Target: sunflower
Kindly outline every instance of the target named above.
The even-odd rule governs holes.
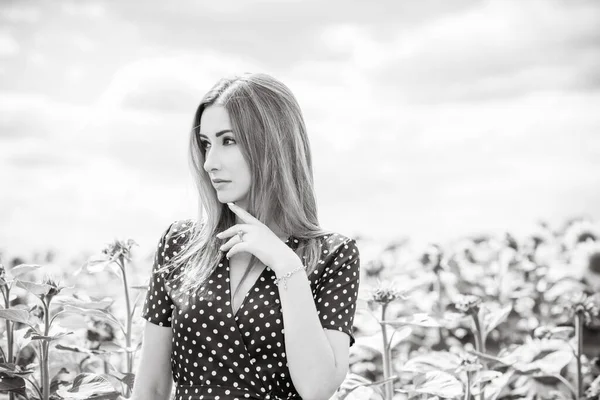
[[[561,304],[563,308],[568,314],[569,318],[572,319],[577,314],[582,316],[586,326],[590,326],[596,320],[600,317],[600,296],[597,294],[593,296],[589,296],[582,292],[572,292],[564,295],[561,299]]]
[[[572,250],[581,243],[585,243],[589,241],[596,242],[600,242],[600,227],[598,224],[588,220],[577,220],[570,224],[565,231],[563,238],[563,242],[566,248],[567,249]]]
[[[583,281],[588,285],[592,291],[596,292],[600,291],[600,241],[593,241],[588,239],[584,242],[579,242],[573,250],[570,261],[570,270],[574,277]]]
[[[375,302],[381,304],[387,304],[392,302],[398,299],[406,299],[403,292],[395,287],[395,282],[383,281],[378,280],[378,286],[371,290],[368,296],[368,302]]]
[[[127,260],[131,260],[131,252],[132,246],[137,245],[137,244],[134,240],[130,239],[126,241],[118,239],[116,239],[112,242],[107,244],[105,248],[101,252],[112,260],[115,260],[121,256],[123,256]]]

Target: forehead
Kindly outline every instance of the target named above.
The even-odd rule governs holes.
[[[231,124],[228,112],[223,106],[216,105],[212,105],[204,109],[200,121],[200,134],[208,136],[212,136],[217,132],[226,129],[231,129]]]

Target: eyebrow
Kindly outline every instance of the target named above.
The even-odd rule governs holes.
[[[221,136],[226,133],[230,133],[229,132],[233,133],[233,131],[229,129],[225,129],[225,130],[218,131],[215,135],[217,138]],[[208,138],[207,136],[203,134],[199,134],[200,137]]]

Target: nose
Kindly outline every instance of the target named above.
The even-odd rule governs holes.
[[[212,148],[205,152],[205,159],[203,167],[207,173],[215,170],[219,170],[221,167],[221,163],[218,155],[216,150]]]

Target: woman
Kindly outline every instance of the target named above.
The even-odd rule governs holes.
[[[137,371],[133,396],[137,400],[170,398],[173,380],[176,384],[176,399],[329,399],[347,375],[349,347],[354,344],[352,327],[359,285],[359,253],[354,239],[321,229],[318,222],[309,142],[300,108],[294,96],[284,84],[266,74],[246,74],[219,81],[202,100],[197,110],[190,138],[189,155],[199,194],[199,220],[176,221],[163,233],[156,252],[153,272],[142,313],[146,322],[140,365]]]

